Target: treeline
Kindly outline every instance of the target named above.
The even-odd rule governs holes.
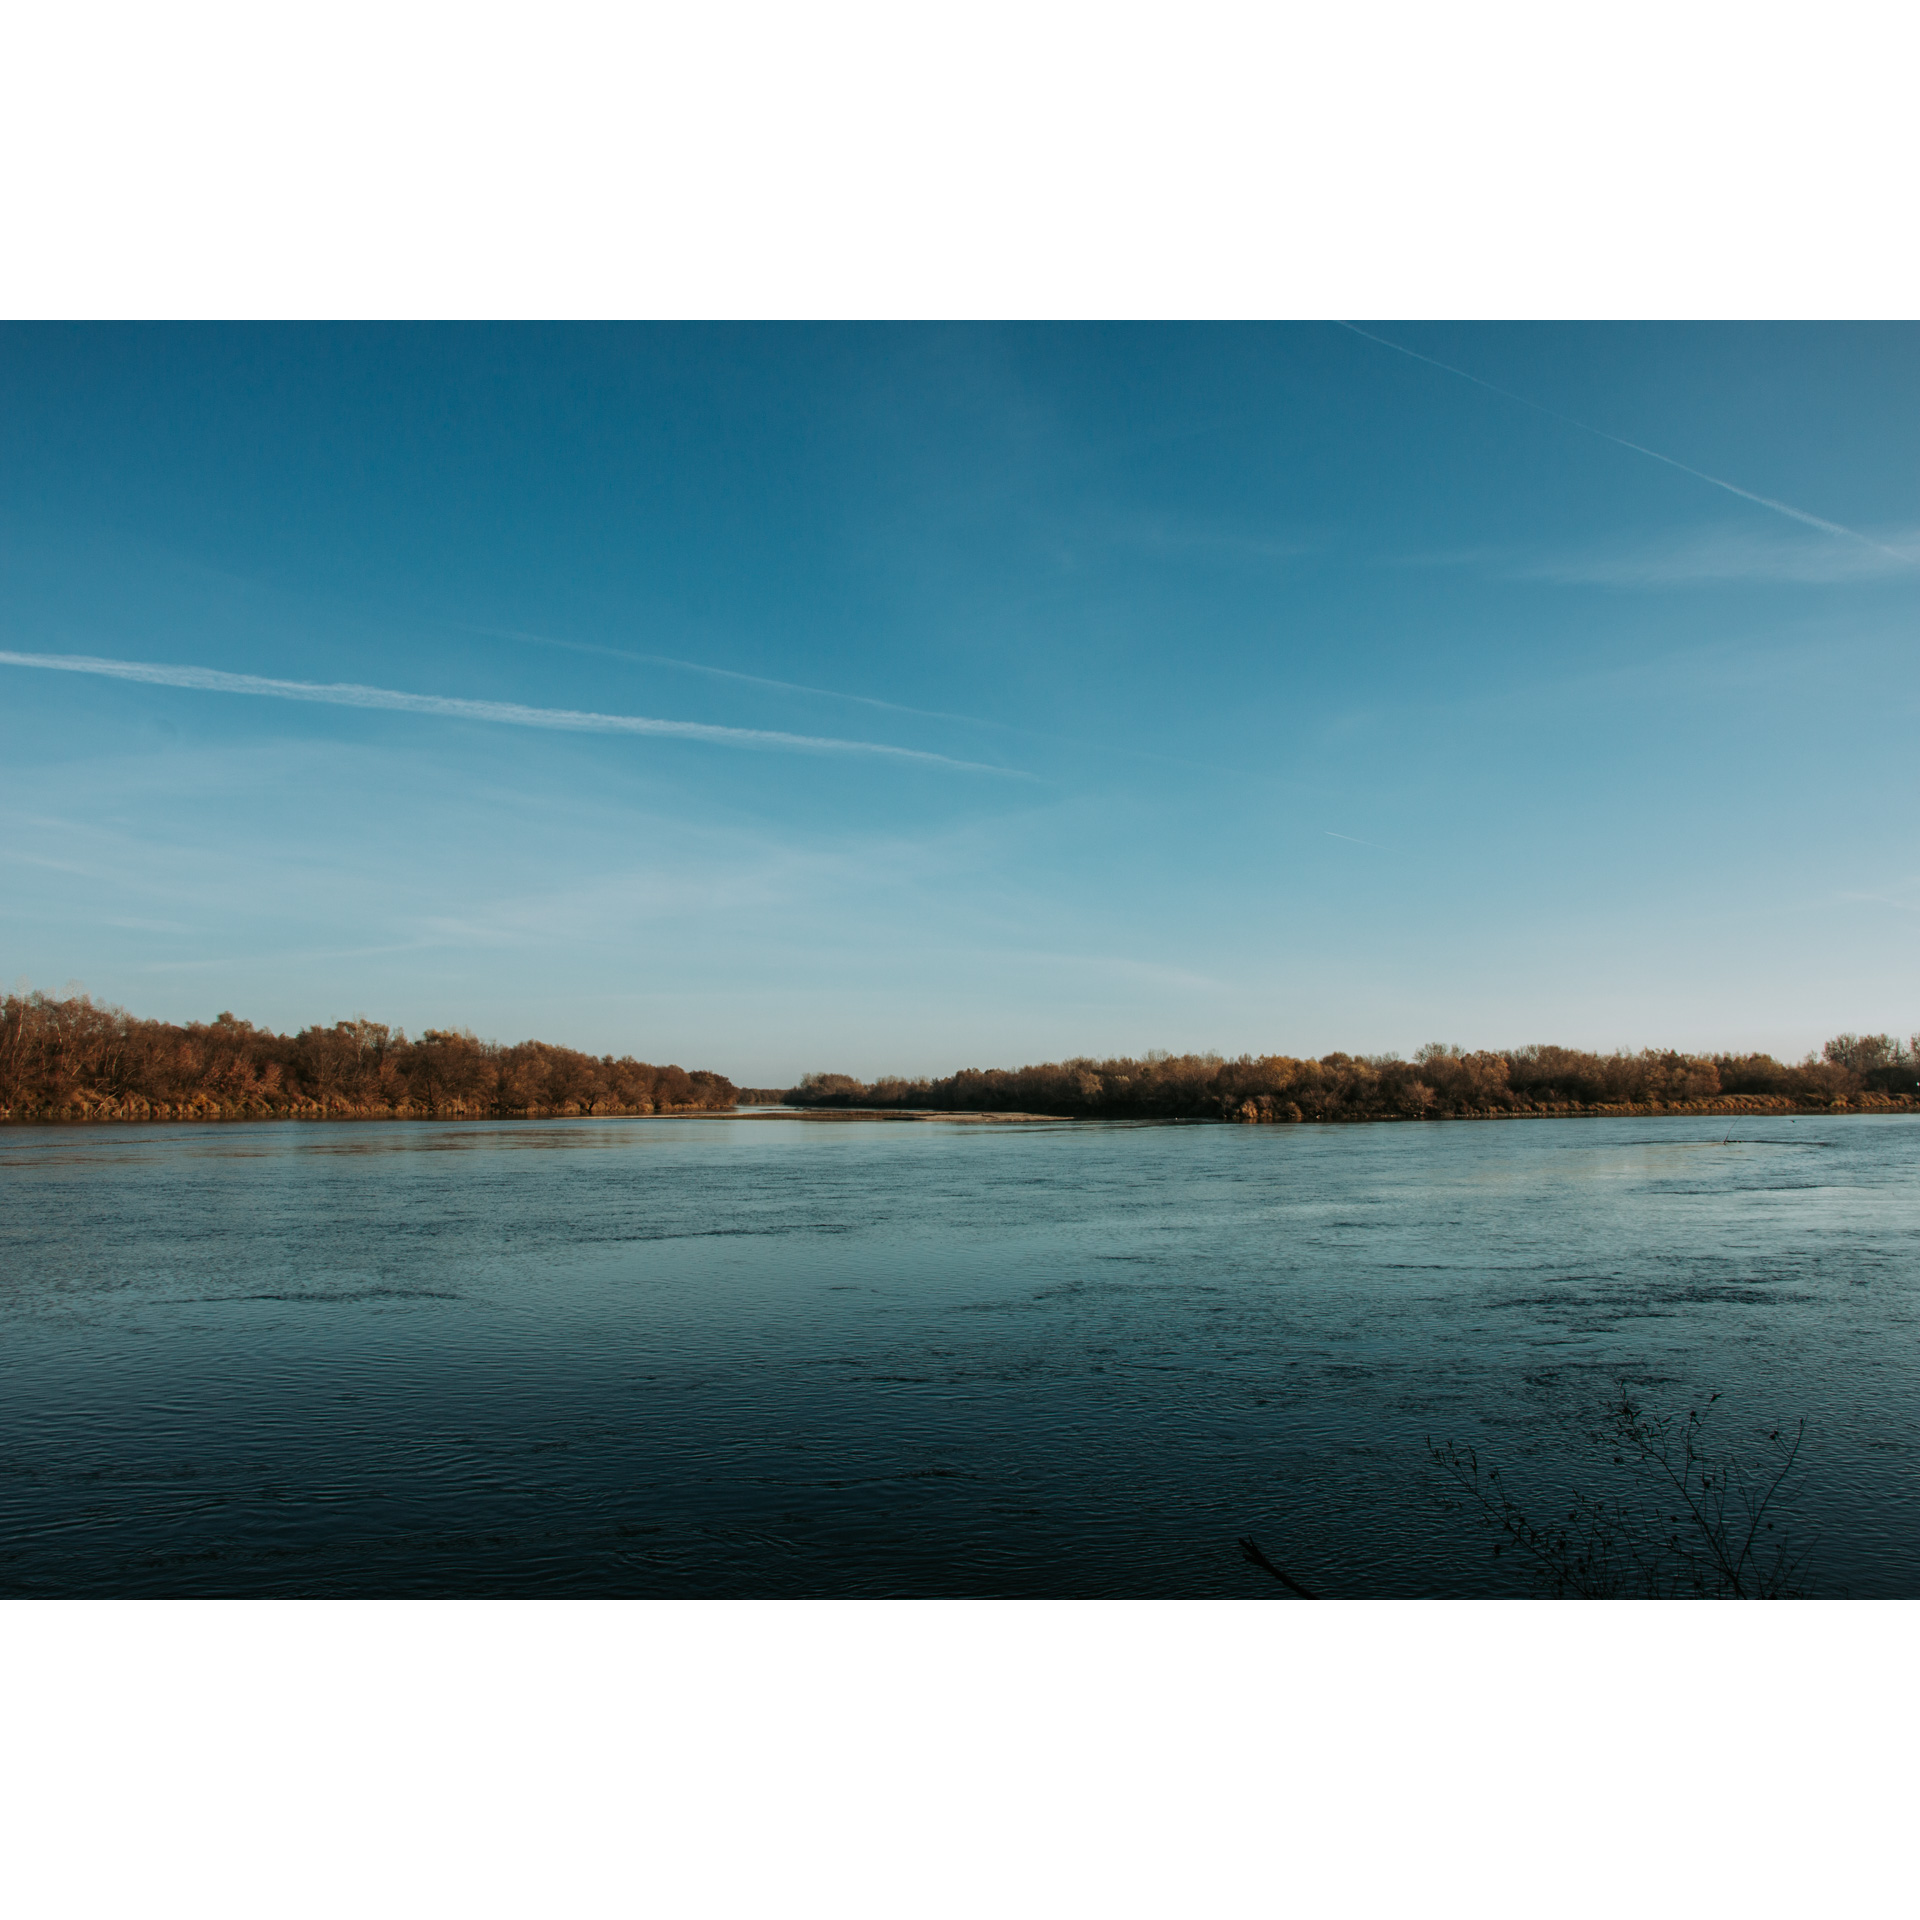
[[[1547,1045],[1475,1053],[1440,1044],[1422,1048],[1414,1059],[1333,1053],[1317,1058],[1149,1054],[1145,1059],[1073,1060],[1008,1070],[967,1070],[942,1079],[858,1081],[842,1074],[810,1074],[786,1096],[790,1104],[821,1107],[1023,1112],[1076,1117],[1217,1120],[1257,1123],[1401,1120],[1549,1114],[1874,1110],[1911,1110],[1920,1094],[1920,1035],[1905,1045],[1888,1036],[1842,1035],[1796,1066],[1762,1055],[1693,1055],[1659,1050],[1603,1055]]]
[[[212,1023],[181,1026],[137,1018],[82,996],[61,999],[34,992],[0,1001],[0,1119],[18,1121],[255,1118],[478,1118],[669,1113],[732,1108],[737,1090],[723,1075],[582,1053],[536,1040],[504,1047],[463,1032],[431,1029],[416,1037],[363,1018],[283,1036],[223,1013]]]
[[[967,1070],[941,1079],[862,1082],[841,1074],[810,1074],[792,1090],[740,1089],[722,1075],[586,1053],[533,1040],[505,1047],[460,1031],[429,1029],[417,1038],[363,1018],[281,1035],[223,1013],[207,1025],[142,1020],[82,995],[62,999],[35,993],[0,999],[0,1120],[490,1117],[693,1113],[776,1099],[812,1107],[1022,1112],[1077,1117],[1272,1122],[1464,1118],[1530,1114],[1912,1110],[1920,1106],[1920,1038],[1843,1034],[1795,1065],[1763,1055],[1697,1055],[1655,1050],[1603,1055],[1544,1045],[1479,1053],[1433,1044],[1414,1056],[1329,1054],[1320,1058],[1150,1054],[1144,1059],[1079,1059],[1007,1070]]]

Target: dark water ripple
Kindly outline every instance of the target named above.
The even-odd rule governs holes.
[[[1815,1548],[1816,1585],[1863,1594],[1920,1593],[1920,1121],[1844,1117],[1778,1122],[1729,1142],[1725,1122],[1563,1121],[1395,1128],[961,1127],[722,1120],[10,1130],[0,1136],[0,1593],[23,1594],[1268,1595],[1233,1547],[1244,1532],[1321,1590],[1342,1594],[1496,1593],[1512,1573],[1435,1494],[1424,1437],[1472,1442],[1550,1504],[1594,1471],[1580,1430],[1620,1376],[1677,1410],[1713,1389],[1730,1439],[1807,1418],[1809,1467],[1788,1520]]]

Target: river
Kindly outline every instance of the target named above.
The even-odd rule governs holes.
[[[1528,1565],[1456,1503],[1427,1448],[1451,1440],[1500,1465],[1531,1515],[1621,1483],[1593,1424],[1618,1383],[1673,1416],[1704,1405],[1712,1445],[1758,1460],[1767,1429],[1806,1422],[1802,1456],[1774,1518],[1816,1593],[1920,1594],[1920,1118],[1587,1119],[1324,1128],[1070,1123],[996,1126],[747,1116],[624,1120],[10,1128],[0,1132],[0,1592],[15,1595],[1283,1596],[1235,1547],[1244,1534],[1311,1591],[1339,1597],[1533,1592]]]

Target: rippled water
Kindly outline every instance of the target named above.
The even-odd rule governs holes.
[[[1255,1595],[1277,1592],[1234,1548],[1247,1532],[1302,1580],[1337,1595],[1503,1592],[1516,1576],[1464,1517],[1441,1506],[1424,1440],[1456,1438],[1505,1463],[1548,1505],[1595,1470],[1580,1430],[1621,1375],[1675,1410],[1716,1389],[1715,1422],[1743,1446],[1770,1422],[1808,1420],[1806,1472],[1786,1519],[1813,1546],[1812,1585],[1860,1594],[1920,1594],[1919,1120],[1846,1118],[1725,1121],[1584,1120],[1376,1127],[982,1126],[740,1117],[496,1124],[243,1125],[0,1131],[0,1591],[14,1594]]]

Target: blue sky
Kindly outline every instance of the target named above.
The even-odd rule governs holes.
[[[1920,333],[1910,327],[1365,325],[1426,361],[1337,326],[16,328],[0,329],[0,653],[138,664],[158,679],[0,660],[0,970],[178,1019],[232,1011],[281,1028],[355,1015],[672,1059],[767,1084],[812,1068],[909,1072],[1128,1050],[1407,1051],[1425,1041],[1761,1047],[1795,1055],[1839,1028],[1920,1028],[1908,948],[1917,926],[1915,613],[1920,610]]]

